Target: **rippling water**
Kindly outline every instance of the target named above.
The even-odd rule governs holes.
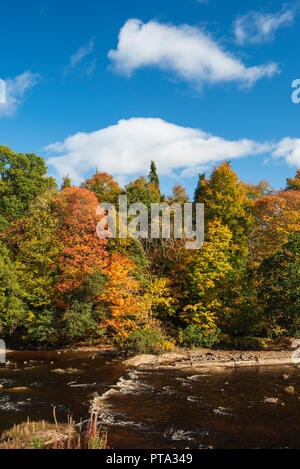
[[[215,373],[192,374],[181,371],[126,371],[120,361],[85,353],[69,353],[60,355],[48,353],[17,353],[8,358],[13,361],[13,367],[0,367],[0,382],[5,388],[0,394],[0,431],[10,428],[14,423],[20,423],[30,416],[31,420],[52,420],[52,407],[56,406],[57,419],[65,423],[68,414],[73,414],[76,420],[87,417],[90,399],[95,392],[102,397],[100,417],[103,427],[108,429],[110,448],[178,448],[300,448],[300,369],[292,366],[246,368]],[[73,368],[70,374],[57,374],[52,371],[58,368],[63,369]],[[289,395],[283,389],[290,384],[295,387],[296,395]],[[278,398],[278,404],[265,403],[265,398]],[[284,381],[283,374],[290,376]]]

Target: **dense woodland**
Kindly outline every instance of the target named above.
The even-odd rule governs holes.
[[[215,167],[210,177],[200,174],[192,202],[205,203],[205,242],[200,250],[186,250],[184,239],[99,239],[96,235],[97,216],[96,211],[99,202],[111,202],[118,206],[119,194],[127,194],[129,204],[142,201],[150,210],[151,202],[184,203],[189,200],[184,188],[177,184],[169,196],[162,195],[154,161],[147,178],[142,176],[122,189],[110,174],[97,172],[79,186],[74,186],[67,174],[60,189],[53,178],[47,177],[44,159],[33,154],[17,154],[7,147],[0,147],[0,336],[14,347],[55,347],[85,344],[115,344],[129,350],[158,352],[172,349],[174,345],[193,346],[221,346],[262,347],[288,337],[300,337],[300,170],[286,184],[284,189],[276,192],[265,180],[254,186],[240,180],[227,161]]]

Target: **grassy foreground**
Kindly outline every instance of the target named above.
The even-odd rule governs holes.
[[[97,415],[91,417],[87,424],[85,429],[83,429],[83,424],[76,425],[71,416],[66,424],[61,424],[57,423],[54,410],[54,417],[55,423],[51,423],[44,421],[32,421],[28,420],[20,425],[15,425],[10,429],[2,433],[0,441],[0,449],[50,449],[54,450],[71,449],[105,449],[107,446],[107,435],[100,431],[97,421]]]

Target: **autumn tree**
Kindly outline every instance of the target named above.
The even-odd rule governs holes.
[[[300,168],[298,171],[297,169],[296,176],[293,178],[287,178],[286,188],[285,189],[286,191],[291,190],[300,190]]]
[[[119,185],[110,174],[104,172],[100,172],[96,171],[92,178],[85,180],[81,187],[90,191],[93,191],[97,198],[100,203],[112,203],[118,206],[118,198],[121,193],[121,189]]]
[[[181,318],[187,323],[193,323],[199,326],[207,333],[211,333],[216,331],[218,315],[224,306],[222,302],[223,283],[225,278],[232,272],[232,267],[230,261],[231,254],[230,250],[230,246],[232,235],[228,227],[224,226],[220,221],[209,221],[207,227],[207,236],[202,249],[194,251],[187,251],[185,267],[186,271],[185,275],[186,283],[186,304],[181,314]]]
[[[63,247],[61,254],[58,260],[58,272],[59,276],[56,288],[60,294],[59,299],[61,305],[68,308],[73,300],[83,301],[86,297],[86,288],[88,280],[91,276],[95,276],[94,280],[96,281],[97,273],[100,284],[102,283],[102,276],[105,273],[107,254],[106,246],[108,241],[98,238],[96,232],[96,226],[99,219],[96,214],[96,210],[98,205],[98,201],[94,193],[80,187],[72,186],[74,187],[64,189],[54,198],[55,210],[55,215],[59,220],[59,241]]]
[[[215,168],[208,180],[202,180],[203,187],[201,191],[201,201],[205,206],[205,216],[206,222],[214,220],[219,220],[223,225],[228,227],[232,234],[232,242],[236,244],[237,251],[246,250],[246,239],[253,222],[253,218],[251,212],[251,202],[247,194],[244,186],[239,180],[237,174],[230,168],[230,163],[227,161]]]
[[[135,277],[135,264],[127,258],[115,253],[110,259],[107,269],[108,281],[105,288],[98,298],[98,307],[100,319],[100,326],[105,329],[119,341],[126,339],[129,335],[143,323],[142,314],[145,312],[140,294],[141,289],[139,281]]]
[[[181,203],[183,204],[188,202],[189,200],[189,198],[187,194],[186,193],[186,189],[180,185],[175,185],[172,190],[172,194],[168,196],[168,200],[172,203],[174,202]]]
[[[20,221],[13,224],[6,237],[13,239],[7,241],[15,255],[16,259],[16,265],[19,275],[20,281],[25,292],[25,295],[29,310],[34,317],[37,313],[48,307],[50,307],[56,294],[55,283],[57,275],[56,270],[56,264],[62,248],[58,238],[59,222],[58,218],[54,212],[53,199],[56,196],[57,190],[50,190],[39,195],[30,205],[26,216]]]
[[[292,334],[299,333],[300,325],[300,231],[291,235],[289,241],[285,244],[275,253],[264,260],[258,269],[258,296],[263,308],[264,316],[264,325],[269,335],[278,334],[278,327],[282,327],[283,331]]]
[[[71,178],[69,174],[67,174],[63,179],[62,185],[61,186],[61,190],[63,190],[63,189],[71,187],[72,183],[71,185]]]
[[[288,242],[290,233],[300,230],[300,191],[278,191],[276,194],[260,198],[255,201],[253,212],[255,219],[255,225],[249,237],[250,241],[252,256],[252,261],[256,266],[265,258],[276,252],[284,243]]]

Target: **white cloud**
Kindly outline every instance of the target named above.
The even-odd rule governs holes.
[[[198,28],[186,25],[176,26],[168,24],[162,24],[153,20],[145,24],[137,19],[129,19],[122,28],[119,34],[118,46],[116,50],[110,50],[108,56],[113,63],[115,70],[120,73],[129,76],[136,70],[143,67],[157,67],[163,70],[175,72],[178,76],[198,88],[205,83],[236,82],[245,86],[251,86],[260,79],[264,77],[270,77],[279,72],[277,64],[273,63],[248,67],[230,53],[221,48],[213,38]]]
[[[95,42],[93,37],[88,43],[82,46],[71,56],[69,65],[65,68],[64,75],[68,74],[72,69],[76,68],[78,64],[79,64],[88,56],[94,52],[94,44]]]
[[[80,182],[81,178],[97,168],[101,171],[106,171],[124,180],[147,172],[150,160],[155,160],[160,174],[170,176],[175,170],[179,170],[183,176],[188,176],[199,171],[199,167],[227,159],[239,158],[250,155],[263,153],[269,149],[268,145],[262,145],[254,141],[245,139],[230,141],[210,134],[198,129],[178,126],[157,118],[133,118],[126,120],[121,120],[115,125],[90,133],[78,133],[69,137],[63,142],[50,145],[47,149],[53,156],[47,160],[47,164],[55,169],[56,173],[62,177],[69,173],[75,183]]]
[[[275,37],[275,33],[278,28],[291,25],[293,23],[296,13],[296,8],[285,8],[284,10],[271,14],[272,13],[267,13],[252,11],[246,14],[237,18],[234,23],[234,32],[236,41],[238,44],[257,43],[272,41]]]
[[[295,166],[300,168],[300,139],[294,138],[286,137],[279,142],[276,148],[272,154],[274,158],[284,158],[290,166]]]
[[[17,110],[24,100],[28,91],[37,84],[39,79],[39,75],[31,73],[30,71],[27,71],[22,74],[12,79],[5,80],[5,102],[0,102],[0,117],[7,116],[5,117],[10,117],[14,116]]]

